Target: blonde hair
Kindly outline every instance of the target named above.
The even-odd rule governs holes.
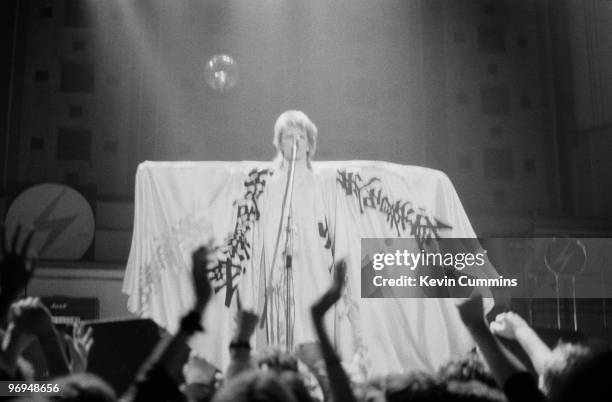
[[[304,112],[295,110],[289,110],[282,113],[277,119],[274,126],[274,130],[273,145],[277,151],[277,155],[276,159],[282,160],[282,155],[280,145],[282,131],[291,126],[297,126],[301,127],[306,131],[309,148],[307,155],[307,163],[310,168],[310,162],[316,151],[317,136],[318,132],[317,128],[315,125]]]

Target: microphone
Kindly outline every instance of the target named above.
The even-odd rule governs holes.
[[[297,150],[298,140],[295,136],[293,140],[292,151],[292,161],[295,161],[297,156]]]

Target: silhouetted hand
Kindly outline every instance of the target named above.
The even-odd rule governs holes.
[[[516,313],[510,312],[506,312],[497,315],[496,320],[490,323],[490,328],[493,333],[502,337],[510,339],[516,339],[516,333],[519,329],[528,327],[528,325],[524,319]]]
[[[341,297],[344,287],[347,268],[345,261],[341,260],[335,265],[334,276],[332,283],[329,289],[312,305],[311,310],[315,331],[319,340],[321,352],[328,376],[330,388],[329,389],[330,399],[339,402],[353,402],[356,400],[350,385],[350,382],[341,364],[340,359],[330,340],[324,325],[323,318],[325,314]]]
[[[209,250],[207,246],[202,246],[195,251],[192,255],[193,274],[194,286],[196,298],[196,304],[195,309],[201,311],[205,308],[212,295],[212,288],[208,278],[207,265],[208,267]]]
[[[25,238],[18,248],[19,239],[22,231],[22,226],[20,223],[17,227],[9,246],[6,241],[6,227],[1,227],[0,232],[0,294],[4,300],[12,300],[24,289],[32,275],[35,264],[35,258],[28,258],[28,251],[34,231],[29,231],[25,234]]]
[[[49,311],[42,303],[38,297],[28,297],[14,303],[11,307],[11,312],[14,324],[20,331],[37,336],[44,336],[54,331],[51,315]]]
[[[336,264],[335,268],[333,281],[329,289],[322,295],[320,299],[315,302],[311,308],[312,315],[315,322],[320,322],[327,311],[340,299],[345,282],[346,270],[346,264],[344,260],[342,260]]]
[[[238,309],[237,314],[237,324],[236,331],[234,339],[236,341],[243,341],[248,342],[255,331],[259,318],[257,314],[253,311],[249,310],[243,310],[242,307],[239,295],[237,292],[237,305]]]

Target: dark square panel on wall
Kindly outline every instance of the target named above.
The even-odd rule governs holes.
[[[73,40],[72,43],[72,50],[76,52],[80,52],[85,50],[86,46],[86,42],[83,40]]]
[[[93,26],[95,22],[94,2],[90,0],[65,0],[65,25],[69,27],[82,28],[88,28]]]
[[[531,109],[532,105],[531,98],[530,99],[529,95],[522,95],[520,99],[520,104],[522,108],[527,109]]]
[[[110,86],[115,86],[119,85],[120,81],[119,77],[113,74],[107,74],[105,80],[106,84]]]
[[[484,14],[490,16],[494,16],[497,14],[497,10],[494,4],[490,3],[486,3],[485,5],[484,3],[483,10]]]
[[[498,138],[502,137],[503,133],[503,128],[497,125],[495,125],[491,127],[490,126],[489,133],[492,138]]]
[[[83,130],[65,129],[61,128],[58,130],[57,141],[57,150],[56,157],[58,160],[71,161],[89,161],[91,156],[91,131],[87,130]]]
[[[482,52],[494,54],[506,53],[505,30],[502,26],[478,26],[478,50]]]
[[[523,162],[524,171],[527,173],[535,173],[536,171],[536,163],[535,159],[530,158],[526,158]]]
[[[504,149],[488,148],[483,150],[483,168],[485,177],[489,179],[504,180],[512,180],[514,176],[513,167],[513,157],[511,149]]]
[[[93,64],[89,63],[63,62],[61,68],[61,90],[64,92],[69,92],[92,93],[94,89],[94,68]]]
[[[510,112],[509,89],[506,87],[498,86],[484,85],[480,87],[481,105],[481,109],[484,114],[497,115],[508,115]]]
[[[39,9],[39,17],[42,18],[52,18],[53,16],[53,7],[48,5],[44,5],[46,6],[41,6]]]
[[[30,149],[33,150],[43,150],[44,148],[44,138],[38,137],[31,137],[30,142]]]
[[[82,117],[83,113],[83,109],[82,106],[75,105],[71,105],[69,108],[69,116],[74,118],[81,117]]]
[[[118,149],[118,142],[115,140],[105,140],[104,142],[103,149],[105,153],[116,153]]]
[[[461,32],[454,32],[453,37],[454,42],[457,43],[464,43],[465,41],[465,34]]]
[[[48,70],[36,70],[35,73],[35,77],[34,75],[35,82],[41,83],[45,83],[48,82],[49,78],[49,74]]]
[[[74,187],[79,185],[80,178],[78,173],[72,172],[64,174],[64,184]]]

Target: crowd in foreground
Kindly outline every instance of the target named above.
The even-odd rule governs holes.
[[[102,379],[87,372],[87,358],[94,341],[92,331],[75,324],[71,335],[62,334],[55,327],[48,309],[36,298],[19,299],[32,275],[35,261],[27,256],[32,233],[23,233],[19,226],[12,239],[6,242],[4,230],[0,230],[0,319],[2,323],[2,348],[0,358],[0,381],[19,381],[36,380],[32,367],[24,357],[24,351],[36,338],[42,347],[49,373],[62,391],[60,395],[15,400],[97,401],[275,401],[302,402],[330,400],[336,402],[369,401],[377,402],[440,401],[612,401],[612,352],[608,345],[562,343],[551,350],[519,315],[509,312],[500,314],[489,324],[486,319],[481,297],[475,296],[458,305],[460,317],[477,345],[473,353],[445,364],[436,373],[419,371],[367,379],[351,376],[331,343],[323,322],[324,316],[340,300],[344,287],[346,265],[341,261],[336,264],[331,286],[310,308],[318,343],[301,347],[293,354],[272,348],[256,354],[251,353],[250,341],[259,320],[255,312],[242,309],[239,304],[236,329],[230,344],[218,347],[230,347],[231,361],[223,373],[201,359],[191,356],[188,342],[193,335],[206,329],[200,326],[212,293],[206,270],[208,251],[203,247],[193,253],[193,281],[196,301],[191,311],[182,317],[178,332],[161,340],[142,367],[125,394],[120,396]],[[529,358],[529,369],[499,342],[499,337],[517,341]]]

